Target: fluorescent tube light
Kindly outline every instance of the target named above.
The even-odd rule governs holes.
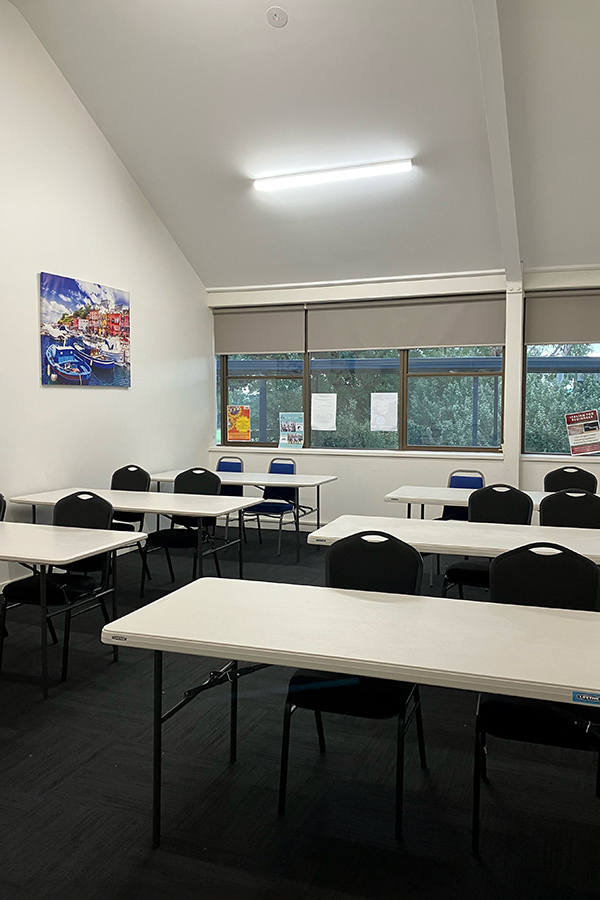
[[[410,171],[413,166],[412,159],[401,160],[333,169],[255,179],[254,184],[255,189],[261,191],[275,191],[310,185],[388,175]]]

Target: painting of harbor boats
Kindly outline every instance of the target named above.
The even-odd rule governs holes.
[[[102,285],[47,273],[40,273],[41,324],[41,377],[43,385],[64,385],[118,387],[130,387],[130,304],[128,292]]]

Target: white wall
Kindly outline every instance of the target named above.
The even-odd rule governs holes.
[[[27,491],[72,486],[107,486],[113,469],[132,462],[152,470],[178,465],[208,446],[214,419],[211,324],[204,287],[128,173],[20,14],[7,0],[0,0],[0,301],[2,313],[0,489],[8,497]],[[131,389],[91,387],[41,387],[40,378],[39,297],[38,277],[40,270],[128,290],[131,295]],[[7,517],[11,519],[24,518],[27,510],[11,506]]]

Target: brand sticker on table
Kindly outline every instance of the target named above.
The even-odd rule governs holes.
[[[575,703],[579,703],[593,705],[600,705],[600,693],[581,691],[572,691],[572,701]]]
[[[127,638],[123,636],[113,635],[111,636],[113,641],[117,641],[126,642]]]

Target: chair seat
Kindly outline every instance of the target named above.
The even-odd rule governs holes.
[[[506,739],[572,749],[589,750],[600,750],[600,709],[589,706],[582,706],[498,695],[483,695],[479,706],[478,723],[480,729],[493,736]],[[587,723],[591,721],[599,727],[597,731],[586,731]]]
[[[293,504],[282,501],[283,502],[271,501],[263,501],[245,510],[245,513],[255,513],[280,515],[287,512],[293,512],[294,508]]]
[[[150,533],[147,538],[147,545],[153,547],[176,549],[196,549],[198,541],[198,533],[196,529],[180,528],[166,528]]]
[[[48,606],[66,606],[75,602],[95,589],[96,583],[93,578],[66,573],[56,574],[52,573],[46,578],[46,597]],[[4,587],[3,592],[7,602],[34,605],[40,605],[40,577],[38,573],[26,578],[11,582]]]
[[[489,587],[489,580],[490,562],[482,560],[466,560],[452,564],[446,569],[445,576],[446,580],[453,584],[461,584],[476,587],[486,588]]]
[[[444,507],[442,516],[436,518],[435,521],[449,521],[451,520],[468,521],[468,511],[467,507],[449,506]]]
[[[414,688],[413,684],[382,679],[311,670],[297,670],[290,680],[288,699],[295,705],[301,708],[364,718],[384,719],[399,715],[404,710]]]

